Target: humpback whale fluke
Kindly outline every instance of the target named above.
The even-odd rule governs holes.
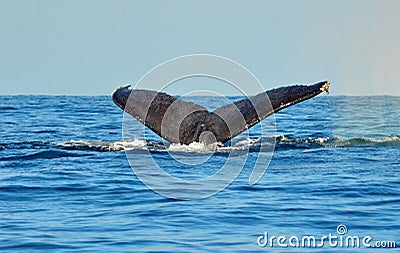
[[[216,142],[224,143],[253,126],[270,115],[290,106],[301,102],[316,96],[321,93],[328,90],[330,82],[324,81],[311,85],[298,85],[276,88],[222,107],[212,112],[201,106],[160,92],[145,90],[136,90],[130,89],[130,86],[120,87],[113,92],[112,97],[114,103],[166,140],[172,143],[188,144],[196,141],[197,142],[211,143]]]

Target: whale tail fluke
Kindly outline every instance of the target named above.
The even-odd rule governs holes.
[[[188,144],[192,142],[203,142],[207,143],[216,142],[224,143],[256,124],[267,117],[283,109],[316,96],[321,93],[328,90],[330,83],[325,81],[310,85],[297,85],[277,88],[224,106],[212,112],[201,106],[169,95],[164,93],[146,90],[132,90],[129,86],[117,88],[112,95],[114,103],[166,140],[172,143]]]

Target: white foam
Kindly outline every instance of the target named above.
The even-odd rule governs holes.
[[[194,142],[187,145],[185,144],[170,144],[167,150],[169,151],[178,152],[200,152],[204,153],[215,152],[217,149],[218,145],[222,145],[218,143],[215,143],[207,145],[203,143],[195,142]]]
[[[104,151],[117,151],[128,150],[133,149],[144,148],[148,145],[147,144],[145,140],[135,139],[134,140],[128,141],[122,141],[110,142],[98,141],[76,140],[72,140],[60,143],[56,143],[56,145],[64,147],[80,149],[98,149]]]
[[[234,147],[250,147],[255,145],[259,145],[259,144],[261,140],[261,138],[257,138],[253,139],[252,138],[249,138],[245,139],[238,141],[234,144]]]
[[[126,141],[119,141],[112,143],[112,146],[117,148],[121,147],[125,150],[131,150],[141,148],[145,148],[147,147],[147,143],[145,140],[139,139],[132,139],[134,140]]]
[[[376,143],[383,143],[396,142],[400,142],[400,137],[398,136],[388,136],[390,137],[386,137],[379,139],[372,139],[369,141]]]

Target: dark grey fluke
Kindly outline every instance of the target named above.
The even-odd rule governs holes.
[[[112,95],[114,103],[166,140],[172,143],[188,144],[194,142],[203,142],[207,144],[215,142],[224,143],[253,126],[270,115],[290,106],[314,97],[323,92],[328,90],[330,83],[325,81],[310,85],[295,85],[273,89],[234,103],[226,105],[212,112],[201,106],[169,95],[164,93],[146,90],[132,90],[129,86],[117,88]]]

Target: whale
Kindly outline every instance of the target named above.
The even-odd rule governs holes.
[[[112,94],[112,99],[115,104],[127,113],[135,118],[162,138],[171,143],[189,144],[194,142],[198,142],[207,144],[216,143],[224,144],[236,136],[252,127],[269,116],[281,110],[314,97],[324,92],[329,92],[330,81],[322,81],[317,83],[308,85],[300,84],[276,88],[261,93],[223,106],[211,112],[204,107],[195,103],[186,101],[183,98],[175,97],[166,93],[149,90],[137,89],[133,89],[130,85],[117,88]]]

